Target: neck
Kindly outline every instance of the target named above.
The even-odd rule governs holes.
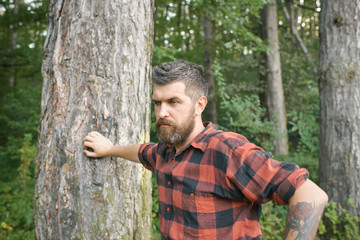
[[[177,145],[175,145],[176,151],[177,152],[179,151],[194,140],[194,138],[198,136],[205,128],[203,124],[201,118],[200,121],[196,121],[193,131],[191,133],[184,143]]]

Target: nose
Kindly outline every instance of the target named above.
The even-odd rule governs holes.
[[[169,112],[167,107],[166,104],[160,104],[162,105],[158,106],[157,117],[160,118],[165,118],[169,116]]]

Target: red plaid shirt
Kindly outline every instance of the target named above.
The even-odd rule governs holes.
[[[206,126],[204,131],[195,138],[193,142],[177,153],[174,147],[161,143],[155,144],[151,143],[143,144],[140,149],[139,156],[141,163],[148,169],[156,174],[158,187],[161,230],[162,239],[220,239],[224,240],[233,239],[261,239],[261,230],[259,224],[261,209],[261,204],[273,199],[280,204],[287,204],[296,189],[307,179],[308,173],[305,169],[299,169],[297,165],[293,163],[279,162],[270,158],[271,154],[251,143],[240,134],[216,130],[211,123]]]

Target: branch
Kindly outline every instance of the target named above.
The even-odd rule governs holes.
[[[289,14],[286,7],[283,4],[283,10],[285,17],[287,21],[290,26],[292,35],[296,36],[295,37],[295,38],[299,44],[302,51],[303,52],[308,63],[311,64],[311,62],[309,54],[307,49],[298,32],[296,27],[292,24],[291,23],[290,15]],[[313,70],[315,74],[317,74],[317,70],[315,67]]]
[[[319,12],[314,8],[310,7],[304,5],[296,4],[297,7],[302,8],[308,10],[310,10],[317,13]]]

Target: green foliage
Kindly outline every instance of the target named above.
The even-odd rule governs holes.
[[[263,236],[263,239],[280,240],[284,239],[282,237],[285,230],[285,226],[287,213],[287,206],[281,205],[276,204],[276,203],[272,201],[263,205],[261,218],[260,223]]]
[[[14,178],[16,174],[16,170],[20,163],[21,153],[19,149],[23,141],[24,134],[30,134],[33,136],[37,136],[37,128],[39,124],[40,116],[40,84],[30,84],[25,88],[18,87],[16,91],[7,93],[4,97],[0,106],[0,163],[0,173],[1,171],[0,181],[10,180]],[[36,138],[31,138],[31,144],[36,144]]]
[[[360,240],[360,219],[352,214],[340,204],[335,202],[331,202],[327,204],[326,209],[324,215],[324,221],[321,222],[319,228],[319,235],[320,239],[335,240]],[[347,204],[355,208],[353,200],[349,199]]]
[[[320,240],[360,240],[360,219],[350,213],[338,203],[332,202],[326,205],[325,212],[319,226],[317,235],[315,239]],[[287,214],[287,206],[279,205],[273,202],[270,202],[263,205],[263,209],[260,223],[263,235],[263,239],[281,240],[285,229],[286,218]],[[353,204],[351,199],[348,204]]]
[[[220,62],[226,64],[226,59],[236,56],[238,63],[242,54],[243,50],[255,52],[263,51],[265,47],[262,42],[256,31],[253,31],[259,21],[259,9],[268,2],[264,0],[230,1],[205,1],[201,0],[181,1],[170,1],[160,0],[155,2],[156,6],[156,10],[154,18],[155,24],[155,43],[153,64],[156,65],[173,58],[177,59],[181,58],[198,63],[203,63],[204,59],[204,47],[203,18],[206,13],[211,20],[213,29],[212,44],[212,51],[215,57],[220,59]],[[236,72],[241,73],[238,69]]]
[[[246,96],[242,97],[235,95],[229,101],[225,101],[221,102],[220,108],[223,113],[222,118],[224,126],[222,128],[229,131],[237,132],[243,135],[251,141],[267,150],[271,151],[273,148],[272,137],[276,135],[272,123],[262,119],[265,110],[260,107],[260,102],[258,96],[255,95],[251,96]]]
[[[297,112],[294,110],[289,111],[287,115],[289,119],[288,123],[291,127],[289,130],[289,135],[294,133],[298,135],[298,142],[296,142],[297,146],[297,151],[300,152],[310,151],[314,155],[318,155],[319,151],[319,143],[318,139],[319,131],[319,105],[307,105],[304,111]]]
[[[46,32],[46,13],[48,9],[49,0],[20,1],[19,11],[16,15],[14,11],[14,1],[3,0],[0,6],[0,69],[1,73],[0,78],[0,118],[0,181],[12,181],[17,175],[16,169],[19,167],[21,154],[19,149],[23,141],[24,134],[30,134],[37,137],[37,128],[39,123],[40,115],[41,83],[41,63]],[[35,144],[37,138],[32,138],[32,144]],[[14,80],[11,86],[10,79]]]
[[[215,64],[215,75],[217,79],[217,83],[218,95],[220,99],[220,111],[221,115],[219,115],[221,128],[225,130],[237,132],[243,135],[251,141],[269,151],[273,149],[272,137],[276,135],[272,123],[264,119],[265,111],[260,105],[260,101],[258,95],[247,95],[241,96],[236,94],[230,97],[227,91],[225,82],[217,64]]]
[[[32,134],[25,134],[24,138],[23,138],[20,150],[21,156],[21,163],[17,170],[17,177],[11,181],[5,182],[0,182],[0,238],[6,240],[6,239],[13,240],[34,239],[33,207],[34,184],[33,167],[33,157],[34,159],[36,149],[35,144],[32,144]]]
[[[315,160],[319,153],[319,143],[318,139],[319,131],[319,101],[318,78],[316,71],[318,64],[319,43],[318,38],[319,11],[315,10],[319,8],[317,0],[310,0],[303,4],[298,1],[286,1],[278,4],[279,10],[278,18],[279,20],[279,44],[281,48],[281,65],[284,93],[286,101],[286,106],[289,132],[288,133],[290,150],[305,155],[312,155]],[[308,52],[308,60],[305,56],[299,43],[291,32],[290,28],[290,24],[283,14],[283,9],[287,9],[290,14],[293,8],[293,14],[299,19],[293,23],[297,25],[298,33]]]
[[[203,17],[206,12],[213,23],[213,52],[216,62],[214,67],[216,79],[217,100],[219,125],[225,130],[238,132],[268,151],[272,150],[272,138],[275,134],[271,123],[265,120],[265,111],[261,99],[266,90],[260,76],[266,72],[260,65],[262,58],[261,52],[267,50],[260,38],[260,10],[269,1],[263,0],[229,1],[223,0],[214,1],[194,0],[187,1],[159,0],[156,3],[155,24],[155,39],[153,59],[153,65],[181,58],[202,64],[204,60],[204,48]],[[40,117],[41,76],[40,70],[46,31],[46,16],[49,0],[21,1],[19,15],[13,12],[13,0],[2,0],[0,7],[0,85],[0,183],[0,239],[34,239],[32,199],[34,188],[33,164],[31,160],[35,153],[37,130]],[[290,151],[289,156],[279,156],[277,160],[294,162],[309,170],[311,179],[317,183],[317,178],[319,147],[318,140],[319,126],[319,97],[317,77],[314,73],[314,66],[318,66],[318,12],[310,10],[319,7],[316,0],[308,0],[305,8],[301,2],[295,1],[295,9],[299,33],[309,53],[309,61],[305,58],[294,38],[283,14],[282,4],[289,9],[289,5],[292,1],[279,1],[279,38],[281,49],[282,72],[288,120]],[[325,216],[328,222],[321,223],[319,230],[319,239],[359,239],[359,220],[338,204],[332,203],[327,206]],[[261,223],[264,239],[281,239],[284,228],[287,207],[269,203],[264,205]],[[160,226],[156,180],[154,175],[152,179],[153,191],[153,239],[159,239]],[[157,141],[154,124],[151,124],[151,141]],[[17,30],[16,47],[12,47],[12,34]],[[9,80],[12,76],[16,78],[15,86],[9,86]],[[155,119],[154,112],[151,119]]]
[[[43,52],[43,48],[46,32],[46,13],[48,9],[49,0],[20,1],[19,12],[14,13],[14,1],[5,0],[0,3],[0,69],[1,73],[0,78],[0,202],[0,239],[34,239],[33,208],[34,183],[35,185],[33,160],[37,141],[37,130],[40,118],[41,78],[41,64]],[[14,80],[12,86],[10,79]]]
[[[0,76],[0,82],[2,87],[0,90],[0,96],[3,97],[3,94],[13,90],[14,86],[9,86],[9,80],[12,76],[15,80],[15,86],[25,86],[29,83],[34,82],[40,82],[41,78],[40,70],[44,43],[46,32],[46,13],[48,9],[49,0],[20,1],[19,11],[18,15],[14,13],[14,1],[6,0],[2,0],[0,7],[0,53],[2,57],[0,59],[0,68],[2,73]]]

